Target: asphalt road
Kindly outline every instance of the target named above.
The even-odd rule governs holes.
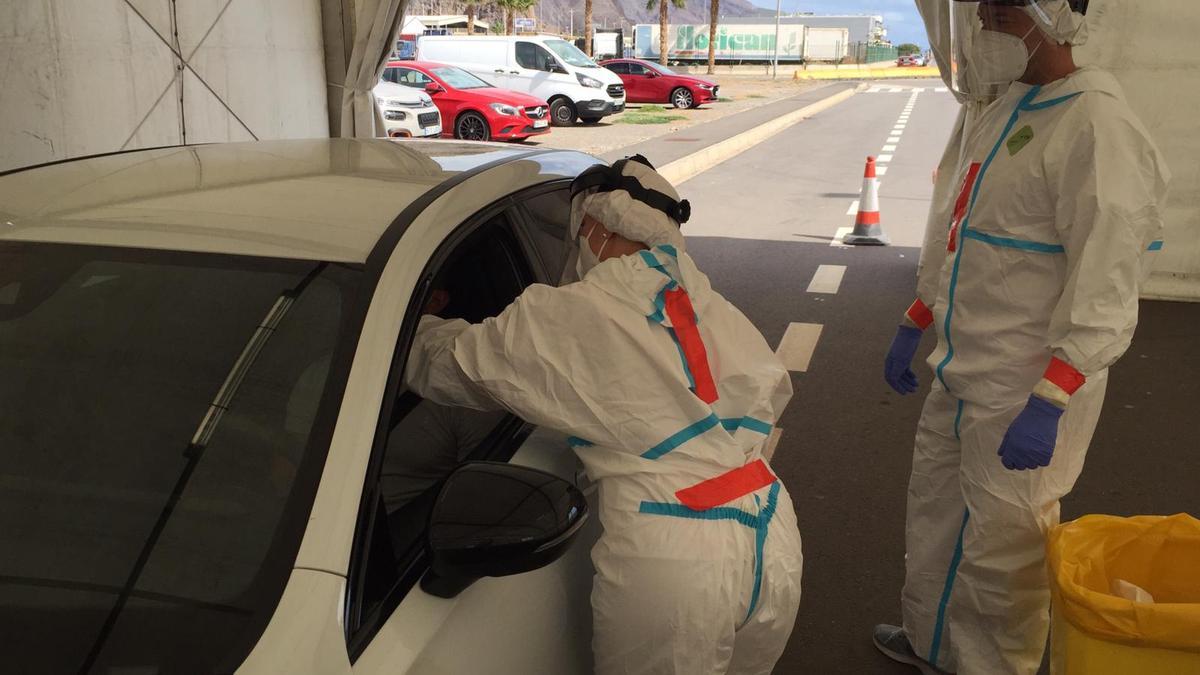
[[[883,357],[901,314],[914,297],[916,265],[935,168],[956,110],[952,97],[925,80],[881,84],[882,92],[862,93],[681,185],[681,193],[693,203],[693,219],[685,228],[689,249],[720,291],[754,321],[774,347],[791,331],[787,357],[806,369],[793,372],[794,398],[780,422],[783,433],[772,463],[793,494],[804,542],[805,574],[801,615],[776,673],[904,674],[917,672],[884,659],[870,644],[870,630],[876,622],[898,622],[904,560],[904,509],[914,430],[931,375],[923,364],[918,369],[923,391],[905,398],[890,392],[880,377]],[[1200,358],[1191,346],[1200,329],[1200,305],[1144,302],[1141,328],[1129,353],[1112,371],[1106,408],[1083,475],[1062,509],[1065,520],[1087,513],[1142,514],[1188,512],[1200,515],[1200,491],[1195,490],[1200,424],[1194,411],[1200,396]],[[893,247],[845,248],[830,245],[840,229],[853,224],[849,210],[861,186],[866,155],[891,154],[881,188],[882,221]],[[910,99],[915,101],[898,143],[887,141]],[[834,293],[808,292],[815,274],[827,292],[842,275]],[[922,344],[921,363],[933,346],[931,336]]]

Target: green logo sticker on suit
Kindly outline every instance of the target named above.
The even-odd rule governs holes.
[[[1010,156],[1014,156],[1019,152],[1033,139],[1035,135],[1031,126],[1027,125],[1019,130],[1010,137],[1007,142],[1007,146]]]

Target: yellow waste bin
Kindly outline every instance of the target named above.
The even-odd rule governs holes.
[[[1200,521],[1185,514],[1139,517],[1087,516],[1054,528],[1049,535],[1047,560],[1052,593],[1051,672],[1055,675],[1200,675]],[[1150,598],[1126,599],[1135,587],[1149,593]]]

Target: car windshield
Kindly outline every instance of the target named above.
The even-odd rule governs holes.
[[[491,85],[479,78],[460,68],[451,66],[432,68],[433,73],[444,81],[451,87],[457,89],[471,89],[492,87]]]
[[[598,67],[595,63],[580,50],[570,43],[564,40],[558,39],[553,40],[547,40],[543,43],[560,58],[569,65],[577,67]]]
[[[645,62],[640,62],[646,66],[655,70],[663,74],[670,75],[675,75],[676,73],[672,70],[666,66],[656,63],[647,61]]]
[[[0,241],[0,553],[0,621],[6,673],[231,673],[246,656],[273,613],[294,564],[323,462],[343,380],[330,376],[333,350],[343,332],[359,271],[339,265],[225,256]]]

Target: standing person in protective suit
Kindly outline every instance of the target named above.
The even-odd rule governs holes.
[[[1059,502],[1077,480],[1101,409],[1109,367],[1126,351],[1136,326],[1140,284],[1152,252],[1162,247],[1160,214],[1169,173],[1146,131],[1128,107],[1115,78],[1097,68],[1075,66],[1071,46],[1083,42],[1086,1],[1051,0],[919,1],[934,37],[951,33],[952,85],[965,106],[939,176],[956,188],[938,187],[919,272],[917,299],[908,310],[886,358],[885,379],[901,395],[917,390],[917,379],[910,366],[923,330],[933,326],[938,344],[930,359],[935,378],[918,426],[908,495],[906,581],[902,594],[903,626],[877,625],[873,641],[881,651],[926,673],[955,672],[964,675],[1037,672],[1045,646],[1050,605],[1043,536],[1059,520]]]
[[[594,623],[593,649],[597,674],[769,674],[785,647],[798,610],[802,561],[799,535],[789,494],[762,458],[763,448],[792,391],[789,373],[748,319],[716,293],[686,252],[678,224],[687,220],[688,203],[641,157],[586,171],[573,184],[571,227],[579,242],[578,282],[559,287],[532,285],[498,316],[478,324],[423,316],[405,374],[406,384],[423,397],[442,404],[508,410],[530,422],[563,431],[599,489],[599,515],[605,531],[591,553],[596,571],[592,596]]]

